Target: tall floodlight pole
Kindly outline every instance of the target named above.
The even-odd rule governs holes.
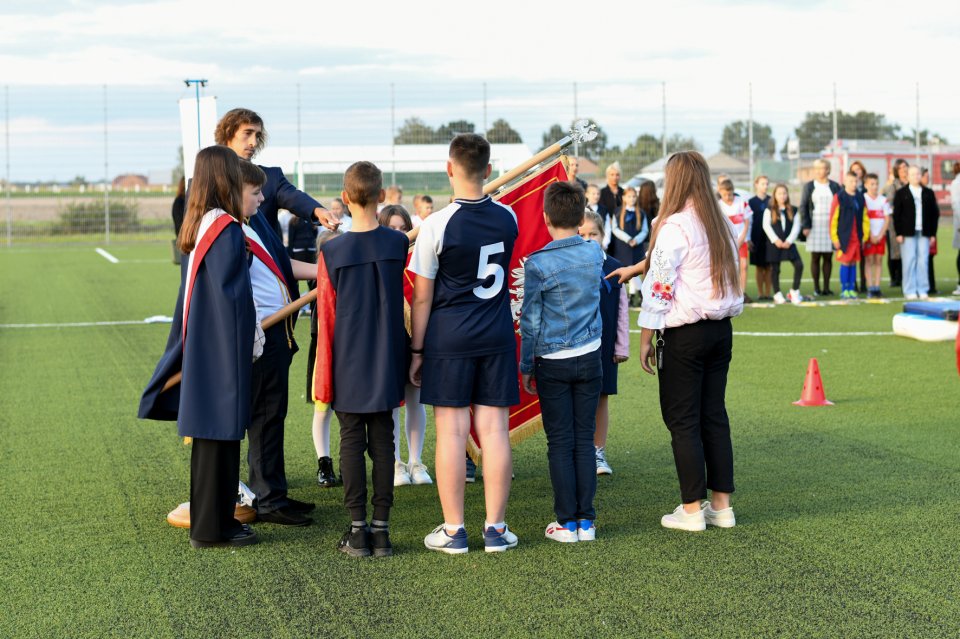
[[[196,110],[197,116],[197,127],[198,149],[202,148],[201,137],[200,106],[199,98],[200,99],[199,91],[201,87],[205,87],[208,81],[207,79],[185,79],[184,82],[187,87],[194,86],[195,88]]]
[[[753,181],[754,173],[754,153],[753,132],[752,87],[752,81],[748,85],[749,102],[748,125],[748,167],[750,178]]]

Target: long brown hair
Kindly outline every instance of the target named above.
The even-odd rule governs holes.
[[[638,191],[638,196],[637,207],[645,212],[652,220],[658,213],[658,208],[660,203],[656,191],[656,184],[650,180],[641,184]]]
[[[242,178],[239,158],[234,151],[227,147],[218,145],[205,148],[198,152],[184,217],[184,221],[177,239],[178,246],[183,253],[189,253],[194,249],[201,220],[208,211],[215,209],[222,209],[238,221],[242,221]]]
[[[619,214],[619,228],[623,229],[625,224],[626,206],[627,208],[625,197],[626,193],[630,191],[637,192],[633,187],[628,186],[623,191],[621,199],[621,204]],[[638,203],[636,200],[634,204],[635,213],[638,218],[638,224],[640,224],[638,207]]]
[[[709,167],[701,154],[695,151],[681,151],[672,155],[665,164],[665,189],[659,215],[653,229],[648,255],[653,253],[660,227],[670,217],[691,205],[707,236],[710,253],[711,276],[714,298],[723,297],[731,291],[741,293],[738,269],[738,261],[734,247],[735,243],[730,226],[720,209],[711,184]]]
[[[794,208],[790,202],[789,190],[786,184],[779,183],[774,186],[768,206],[771,213],[771,223],[776,225],[779,221],[779,203],[776,196],[778,189],[783,189],[786,195],[784,202],[787,219],[792,223],[794,218]]]

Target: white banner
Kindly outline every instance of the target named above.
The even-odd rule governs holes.
[[[201,149],[215,144],[214,133],[217,122],[216,97],[201,97],[199,101],[199,118],[196,98],[186,98],[179,101],[181,131],[181,140],[183,149],[184,167],[184,175],[188,183],[193,175],[196,155]]]

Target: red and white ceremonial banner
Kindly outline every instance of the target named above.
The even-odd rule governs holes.
[[[545,167],[511,186],[494,199],[511,207],[516,214],[519,232],[512,255],[508,280],[511,307],[515,329],[516,355],[519,362],[520,348],[519,318],[523,299],[524,263],[528,255],[549,243],[551,239],[543,219],[544,191],[551,183],[568,180],[563,157],[549,163]],[[520,392],[521,404],[511,407],[509,418],[510,442],[515,444],[538,432],[542,426],[538,396],[526,394],[521,387]],[[466,450],[473,460],[479,462],[482,454],[479,439],[472,428]],[[410,271],[405,271],[404,293],[408,303],[411,302],[414,276]],[[517,380],[519,386],[519,374]]]

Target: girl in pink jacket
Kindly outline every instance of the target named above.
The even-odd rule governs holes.
[[[673,154],[665,166],[665,190],[660,216],[656,219],[648,257],[643,262],[616,270],[608,277],[618,277],[621,282],[646,272],[642,286],[643,300],[639,321],[642,330],[640,356],[642,369],[659,377],[661,414],[671,434],[682,502],[672,513],[662,516],[663,527],[692,531],[704,530],[707,524],[727,528],[736,525],[729,495],[734,491],[732,446],[725,404],[725,391],[732,348],[732,328],[730,318],[742,313],[743,297],[738,270],[738,254],[733,226],[720,210],[711,188],[708,165],[700,153],[690,151]],[[708,488],[712,493],[710,501],[706,501]]]

